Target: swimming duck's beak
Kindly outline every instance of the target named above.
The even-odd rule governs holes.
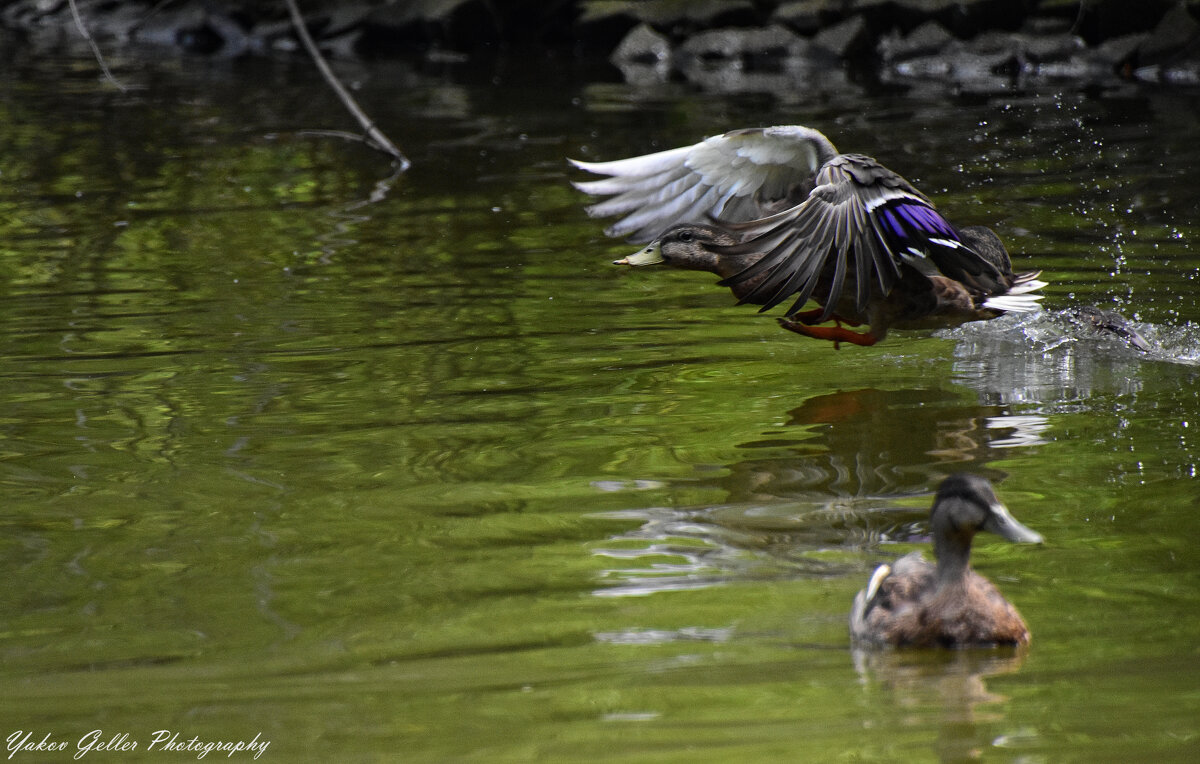
[[[639,266],[657,264],[663,262],[660,242],[656,240],[644,248],[633,254],[624,258],[613,261],[613,264],[622,265]]]
[[[1006,539],[1014,542],[1029,543],[1044,543],[1042,535],[1025,526],[1013,518],[1005,506],[997,502],[991,505],[991,514],[984,524],[983,529],[1001,536]]]

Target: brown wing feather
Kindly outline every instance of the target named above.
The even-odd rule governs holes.
[[[824,306],[823,321],[836,310],[844,289],[852,282],[853,313],[863,315],[874,288],[885,296],[900,275],[900,257],[889,249],[885,232],[870,210],[890,195],[902,195],[918,205],[932,207],[928,200],[904,179],[867,156],[841,155],[828,162],[815,176],[815,186],[805,201],[793,209],[732,227],[746,239],[725,251],[731,254],[758,251],[766,254],[744,271],[720,283],[729,287],[751,279],[759,279],[753,302],[763,301],[765,311],[796,293],[799,297],[788,313],[795,313],[810,296]],[[782,231],[790,231],[793,236],[781,238]]]

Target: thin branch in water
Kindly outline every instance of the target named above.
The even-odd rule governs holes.
[[[376,146],[393,157],[402,172],[412,164],[374,123],[362,109],[332,71],[308,31],[295,0],[285,0],[298,36],[318,69],[347,109],[353,115]]]
[[[345,209],[349,211],[381,201],[389,195],[398,178],[406,171],[407,166],[397,161],[393,163],[394,170],[390,176],[377,182],[368,198],[348,205]],[[363,144],[378,149],[371,139],[360,134],[337,130],[298,130],[295,135],[306,136],[313,136],[339,139]],[[264,137],[269,140],[274,140],[279,137],[279,133],[268,133]]]
[[[95,58],[103,73],[105,78],[122,92],[127,92],[127,88],[116,79],[109,68],[98,45],[86,27],[80,14],[75,0],[69,0],[69,6],[77,29],[90,46]]]
[[[296,134],[302,136],[312,136],[330,138],[335,138],[347,141],[361,143],[373,148],[380,149],[370,138],[359,134],[341,130],[305,129],[296,131]]]

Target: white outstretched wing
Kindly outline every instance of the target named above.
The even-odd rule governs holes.
[[[708,138],[694,145],[616,161],[595,163],[568,160],[582,170],[609,177],[600,180],[575,182],[574,186],[588,194],[612,197],[587,208],[592,217],[622,217],[605,231],[609,236],[627,236],[635,242],[651,241],[673,224],[705,221],[711,217],[734,222],[750,221],[773,211],[770,204],[806,194],[818,169],[837,154],[831,142],[820,132],[799,125],[737,130]]]

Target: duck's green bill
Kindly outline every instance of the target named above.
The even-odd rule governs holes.
[[[657,240],[633,254],[627,257],[613,261],[613,264],[622,265],[639,266],[657,264],[663,262],[663,258],[661,252],[661,246]]]

